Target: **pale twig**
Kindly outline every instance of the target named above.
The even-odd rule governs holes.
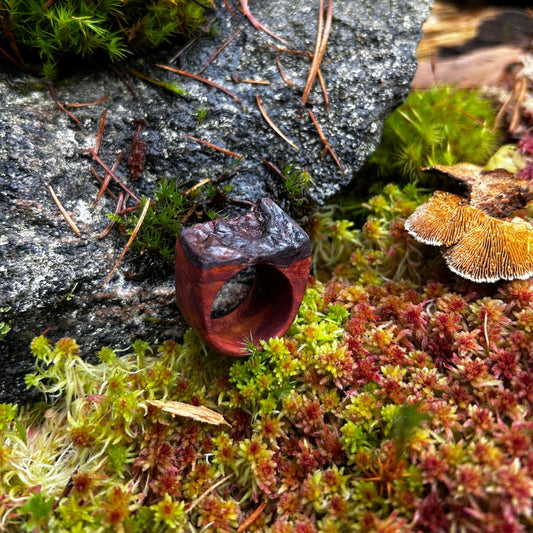
[[[127,243],[114,266],[104,280],[97,288],[101,288],[111,277],[117,268],[131,245],[137,234],[143,222],[149,208],[151,204],[147,198],[145,204],[143,210],[135,227]]]
[[[222,86],[212,81],[192,73],[188,72],[166,65],[160,64],[156,64],[156,66],[181,75],[189,77],[212,86],[224,92],[230,96],[234,99],[241,105],[243,104],[240,99],[228,90]]]
[[[299,147],[290,140],[288,138],[273,122],[268,115],[264,109],[262,105],[258,95],[256,93],[256,98],[257,104],[262,115],[266,121],[277,134],[295,149],[299,151]]]
[[[243,156],[239,154],[226,149],[212,143],[192,136],[186,135],[182,135],[182,137],[196,141],[210,147],[227,155],[229,155],[238,159],[242,159],[244,157]]]
[[[61,203],[54,191],[51,185],[48,185],[49,191],[54,201],[60,212],[76,235],[79,237],[81,236],[81,233],[74,222]]]

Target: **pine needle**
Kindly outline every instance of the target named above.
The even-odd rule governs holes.
[[[262,115],[266,121],[275,132],[290,145],[299,151],[299,147],[290,140],[288,138],[274,123],[270,118],[264,109],[259,98],[258,94],[256,94],[256,98],[257,104]]]
[[[320,138],[331,155],[340,169],[343,176],[345,175],[344,169],[341,164],[324,135],[320,126],[315,116],[310,108],[307,109],[313,122],[316,128]]]
[[[266,33],[272,37],[282,42],[286,43],[287,41],[280,37],[275,34],[254,17],[251,12],[248,5],[248,0],[240,0],[241,8],[244,14],[255,28],[262,31]]]
[[[143,210],[135,227],[127,243],[114,266],[104,280],[97,288],[101,288],[111,277],[115,271],[118,267],[132,243],[136,236],[143,222],[149,208],[151,204],[149,200],[146,198],[145,203]]]
[[[323,57],[325,52],[331,28],[333,0],[328,0],[328,4],[325,25],[323,20],[324,0],[320,0],[319,14],[317,38],[312,62],[302,97],[302,105],[306,104]]]
[[[186,135],[182,135],[182,137],[196,141],[210,147],[227,155],[229,155],[238,159],[243,159],[243,156],[239,154],[226,149],[212,143],[192,136]]]
[[[168,65],[160,64],[156,64],[156,66],[181,75],[189,77],[212,86],[224,92],[230,96],[234,99],[241,105],[243,104],[240,99],[228,90],[222,86],[214,82],[202,77],[192,73],[188,72],[172,67]]]
[[[79,237],[81,236],[81,233],[74,222],[61,203],[54,191],[51,185],[48,185],[49,191],[54,201],[60,212],[76,235]]]

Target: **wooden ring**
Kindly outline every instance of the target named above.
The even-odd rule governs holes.
[[[206,344],[221,354],[237,357],[247,355],[246,344],[252,338],[254,343],[284,334],[293,322],[304,295],[311,266],[311,248],[309,238],[305,232],[269,198],[263,198],[255,203],[248,213],[243,216],[230,219],[219,219],[184,228],[177,239],[175,254],[175,287],[178,306],[184,318]],[[240,271],[249,266],[255,266],[255,279],[245,299],[237,308],[222,317],[212,318],[213,303],[222,286]]]

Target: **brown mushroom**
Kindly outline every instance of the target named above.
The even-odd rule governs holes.
[[[424,169],[425,172],[439,174],[461,184],[466,190],[470,205],[481,210],[488,215],[500,218],[510,217],[515,211],[524,207],[527,202],[533,199],[533,188],[530,182],[512,174],[505,169],[485,170],[475,164],[461,163],[453,166],[437,165]]]
[[[468,205],[468,201],[460,196],[437,190],[427,202],[419,206],[411,216],[405,221],[405,229],[417,240],[426,244],[441,246],[450,246],[458,242],[463,235],[480,224],[482,219],[485,215],[479,210]]]
[[[479,225],[472,228],[463,235],[456,244],[445,250],[442,254],[446,261],[447,266],[455,273],[474,282],[494,282],[500,280],[526,279],[533,276],[533,228],[531,224],[520,218],[515,218],[511,222],[483,215]]]

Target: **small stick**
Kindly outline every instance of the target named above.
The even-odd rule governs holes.
[[[96,154],[98,153],[102,138],[106,120],[107,110],[108,109],[104,109],[102,116],[102,118],[100,124],[95,141],[94,150]]]
[[[194,137],[187,135],[182,135],[182,137],[196,141],[210,147],[223,153],[227,155],[229,155],[238,159],[243,159],[243,156],[214,144],[204,140]]]
[[[57,106],[64,112],[74,121],[79,125],[82,126],[82,123],[67,109],[65,107],[58,99],[56,95],[55,91],[51,84],[48,84],[48,87],[49,91]]]
[[[345,175],[344,170],[341,164],[324,135],[320,126],[315,116],[310,108],[307,108],[311,118],[316,128],[320,138],[340,169],[343,176]]]
[[[241,105],[243,104],[240,99],[228,90],[215,82],[208,80],[207,79],[192,73],[187,72],[167,65],[159,64],[155,65],[159,67],[181,75],[190,77],[198,81],[205,83],[214,87],[224,92],[230,96],[234,99]]]
[[[289,144],[297,150],[299,150],[298,146],[288,139],[288,138],[273,122],[267,114],[264,109],[259,98],[258,94],[256,94],[256,98],[257,104],[261,113],[266,121],[277,134],[282,138]]]
[[[24,68],[28,67],[27,66],[21,55],[19,51],[13,34],[9,25],[8,19],[2,15],[0,18],[4,31],[6,37],[11,48],[15,55],[17,61],[19,62],[17,66]],[[3,52],[7,57],[11,59],[7,52]]]
[[[222,44],[208,60],[201,68],[197,73],[197,75],[200,75],[207,67],[219,54],[228,44],[240,34],[243,29],[242,25],[227,39]]]
[[[54,191],[51,185],[48,185],[48,188],[53,200],[61,213],[71,228],[75,233],[79,237],[81,237],[81,233],[74,222],[61,203]]]
[[[67,108],[77,108],[82,107],[93,106],[98,105],[104,102],[110,98],[109,96],[105,96],[95,101],[90,102],[76,103],[66,105]]]
[[[150,207],[150,202],[147,198],[143,210],[135,227],[127,243],[117,261],[112,269],[101,284],[97,288],[101,288],[111,277],[119,265],[126,253],[136,236],[143,222],[149,207]]]
[[[104,179],[96,198],[93,204],[93,207],[96,207],[101,197],[108,186],[112,176],[106,172],[104,176]],[[116,159],[111,169],[114,173],[115,172],[124,154],[124,150],[121,150]]]
[[[54,4],[56,0],[48,0],[42,7],[43,10],[45,10],[52,6]]]
[[[293,83],[286,75],[283,68],[280,60],[279,53],[276,53],[276,59],[279,71],[282,78],[285,82],[285,83],[290,86],[294,84]]]
[[[237,530],[237,533],[241,533],[245,531],[259,516],[266,506],[267,504],[266,500],[264,500],[257,508],[245,521],[240,524]]]
[[[110,169],[100,158],[93,149],[89,149],[94,161],[95,160],[101,165],[104,170],[110,174],[113,178],[124,190],[126,192],[139,203],[141,203],[141,201],[122,181],[116,176],[115,172]]]
[[[100,240],[107,236],[115,224],[115,220],[111,220],[104,230],[96,237]],[[121,191],[119,194],[114,213],[114,215],[118,215],[118,214],[121,210],[124,203],[124,195]]]
[[[287,41],[280,37],[275,34],[254,17],[251,12],[248,5],[248,0],[240,0],[241,8],[244,14],[248,19],[253,26],[257,29],[263,31],[272,37],[282,42],[286,43]]]
[[[273,163],[269,161],[264,158],[262,158],[262,162],[275,174],[284,180],[285,180],[285,177],[280,169]]]
[[[214,484],[190,504],[185,513],[189,513],[204,499],[219,486],[233,476],[233,474],[229,474],[224,477]]]
[[[98,174],[94,168],[95,167],[91,167],[91,171],[99,183],[101,185],[102,185],[104,181]],[[106,188],[105,192],[111,196],[114,200],[117,200],[117,198],[115,194],[108,188]]]

